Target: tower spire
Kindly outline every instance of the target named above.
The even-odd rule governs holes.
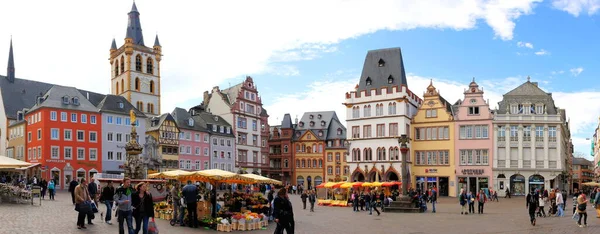
[[[155,38],[154,47],[158,47],[156,46],[160,47],[161,46],[159,41],[158,34],[157,34]]]
[[[7,71],[7,78],[9,82],[13,83],[15,79],[15,70],[14,63],[13,48],[12,41],[12,37],[11,35],[10,45],[8,62]]]
[[[144,45],[144,43],[141,25],[139,16],[140,14],[137,9],[135,2],[133,2],[133,5],[130,12],[128,14],[128,24],[126,34],[126,38],[131,38],[134,44],[140,45]]]
[[[109,50],[117,50],[117,47],[115,39],[113,38],[111,45],[111,49]]]

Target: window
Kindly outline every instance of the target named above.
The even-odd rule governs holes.
[[[376,107],[376,116],[382,116],[383,114],[383,104],[377,104]]]
[[[371,106],[369,105],[365,105],[363,109],[363,113],[364,111],[363,116],[366,117],[371,117]]]
[[[415,130],[415,140],[440,140],[449,139],[449,127],[445,126],[441,126],[439,127],[417,128]]]
[[[204,169],[203,167],[204,170],[209,169],[209,162],[205,161],[204,164]]]
[[[89,159],[93,161],[96,161],[97,159],[97,149],[90,149],[89,152]]]
[[[415,154],[415,165],[449,165],[449,151],[443,150],[439,151],[416,151]]]
[[[378,124],[376,127],[377,133],[377,137],[384,137],[385,135],[385,124]]]
[[[113,133],[112,132],[108,132],[107,135],[107,141],[112,142],[113,140]]]
[[[54,159],[60,159],[59,150],[61,149],[57,146],[51,146],[51,158]]]
[[[122,142],[122,133],[116,133],[116,142]]]
[[[140,54],[138,54],[137,56],[136,54],[135,63],[135,67],[136,71],[140,71],[141,73],[142,69],[142,58]]]
[[[209,142],[209,135],[207,134],[205,135],[204,136],[204,142],[207,143]]]
[[[51,111],[50,113],[50,117],[52,118],[49,118],[53,121],[56,121],[57,119],[57,112],[55,111]]]
[[[117,152],[116,155],[116,160],[119,161],[123,161],[123,156],[122,152]]]
[[[90,123],[92,124],[96,124],[96,116],[95,115],[91,115],[90,118]]]
[[[97,132],[94,132],[90,131],[89,134],[89,141],[92,142],[97,142]]]
[[[122,125],[122,117],[116,117],[116,124],[118,125]]]
[[[505,141],[505,136],[506,130],[504,126],[498,126],[498,140],[501,141]]]
[[[328,166],[327,169],[328,176],[329,175],[333,175],[333,170],[332,166]]]
[[[77,121],[77,114],[76,113],[72,113],[71,116],[71,122],[76,123]]]
[[[370,77],[367,77],[366,82],[366,86],[370,86],[372,83],[372,81]]]
[[[327,156],[327,158],[328,162],[332,162],[333,160],[333,154],[332,153],[328,153]]]
[[[85,140],[84,136],[85,132],[82,130],[77,130],[77,141],[83,141]]]
[[[51,139],[54,140],[59,140],[59,129],[57,128],[52,128],[51,131]]]
[[[67,120],[67,113],[65,112],[61,112],[61,122],[66,122]]]
[[[372,136],[371,125],[366,125],[364,126],[363,127],[363,137],[366,138],[370,138]]]
[[[388,114],[391,115],[395,115],[396,113],[396,103],[394,102],[392,102],[388,104]]]
[[[429,118],[433,118],[437,117],[437,110],[435,109],[429,109],[431,110],[426,110],[426,117]]]
[[[108,124],[112,124],[113,122],[113,116],[107,116],[107,122]]]
[[[246,118],[238,117],[238,124],[237,122],[238,128],[241,128],[246,129],[247,127],[247,120]]]
[[[468,114],[471,115],[479,115],[479,107],[469,107],[468,112],[469,110]]]
[[[42,139],[42,131],[43,130],[39,129],[37,131],[37,139],[38,141]]]
[[[77,159],[80,160],[85,160],[85,149],[83,148],[77,148]]]
[[[64,132],[64,140],[66,140],[71,141],[72,139],[72,130],[68,129],[65,129]]]
[[[185,168],[186,170],[190,170],[191,168],[191,160],[186,160],[185,164]]]
[[[523,129],[523,141],[527,141],[527,142],[531,141],[531,127],[529,126],[524,126]]]
[[[64,159],[67,160],[71,160],[72,158],[72,147],[64,147]]]
[[[107,154],[107,159],[111,161],[114,160],[114,152],[110,151],[108,151]]]
[[[153,59],[150,57],[147,58],[146,67],[146,73],[153,74]]]
[[[510,126],[510,141],[511,141],[515,142],[518,141],[518,127],[513,125],[514,126]]]
[[[209,156],[209,149],[210,148],[206,147],[204,149],[204,156]]]
[[[201,170],[200,166],[200,162],[201,161],[197,160],[195,162],[195,167],[193,167],[197,170]]]
[[[550,143],[551,142],[556,142],[557,138],[557,130],[556,126],[552,126],[547,129],[549,129],[548,134]]]
[[[535,136],[536,142],[543,142],[544,140],[544,130],[543,126],[536,126],[536,134]]]
[[[81,123],[87,123],[87,114],[81,114]]]
[[[359,118],[360,116],[360,107],[358,106],[354,106],[352,110],[352,118]]]
[[[535,113],[538,114],[544,114],[544,108],[542,104],[537,104],[539,105],[536,105],[535,109]]]

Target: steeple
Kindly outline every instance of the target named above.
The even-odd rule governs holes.
[[[14,61],[13,52],[12,39],[11,37],[10,45],[8,62],[7,71],[7,80],[11,83],[13,83],[15,79],[15,72]]]
[[[113,38],[111,46],[111,50],[110,48],[111,52],[113,50],[117,50],[117,47],[115,39]]]
[[[134,44],[140,45],[144,45],[144,43],[141,25],[139,17],[140,14],[137,9],[135,2],[134,2],[131,10],[128,14],[128,23],[126,35],[126,38],[131,38]]]
[[[154,45],[154,47],[158,47],[156,46],[160,47],[161,46],[159,40],[158,35],[156,35]]]

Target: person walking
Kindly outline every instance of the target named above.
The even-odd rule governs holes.
[[[123,185],[117,189],[113,198],[113,200],[118,204],[117,211],[117,216],[119,227],[119,234],[123,234],[125,233],[123,225],[125,221],[127,225],[128,234],[134,234],[132,215],[133,209],[131,200],[132,198],[133,190],[131,187],[131,182],[130,178],[126,177],[123,180]]]
[[[436,213],[437,194],[437,190],[435,186],[434,186],[431,191],[431,196],[430,200],[431,198],[432,208],[432,213]]]
[[[478,214],[483,214],[484,206],[484,205],[487,201],[487,195],[482,191],[484,190],[480,189],[478,195],[477,193],[476,198],[478,202]]]
[[[152,197],[150,193],[147,188],[147,184],[143,182],[136,185],[136,192],[133,193],[132,198],[132,203],[134,207],[133,214],[136,223],[135,234],[138,234],[141,229],[143,234],[148,234],[148,224],[150,218],[154,219],[154,205]]]
[[[75,202],[78,213],[77,222],[77,229],[86,229],[85,224],[85,217],[90,215],[91,211],[91,198],[88,191],[86,182],[85,178],[82,178],[80,183],[74,190]]]
[[[505,192],[506,194],[504,198],[511,198],[511,195],[510,190],[508,187]]]
[[[600,218],[600,188],[596,188],[596,194],[594,200],[595,207],[597,215],[597,216],[595,217]]]
[[[48,188],[49,198],[50,200],[54,200],[55,190],[55,184],[53,179],[51,179],[48,184]]]
[[[356,190],[352,193],[351,198],[353,205],[353,210],[354,212],[358,212],[359,211],[358,206],[359,208],[359,196],[357,191]]]
[[[369,215],[372,215],[372,210],[374,210],[376,211],[378,216],[380,215],[380,211],[377,208],[377,193],[374,191],[372,191],[370,195],[371,204],[370,206]]]
[[[466,215],[468,214],[467,205],[468,202],[467,195],[464,190],[465,189],[461,189],[461,191],[459,197],[459,203],[461,207],[461,216],[462,214]]]
[[[309,194],[308,199],[310,203],[310,212],[314,212],[314,205],[316,201],[316,195],[314,190],[311,190],[310,192],[310,196]]]
[[[107,224],[112,225],[111,221],[112,217],[112,208],[115,191],[115,188],[114,188],[111,180],[109,180],[107,184],[107,186],[102,189],[101,198],[100,200],[106,205],[106,213],[105,220],[104,220]]]
[[[469,213],[474,213],[474,208],[475,198],[470,190],[467,195],[468,203],[468,207]]]
[[[577,200],[578,198],[581,193],[579,192],[578,188],[574,188],[572,201],[573,201],[573,210],[572,214],[575,214],[577,207],[578,203],[577,205]]]
[[[47,182],[45,179],[41,179],[43,180],[40,182],[41,191],[41,195],[42,199],[46,200],[45,199],[45,195],[46,197],[48,183]]]
[[[308,195],[307,196],[306,191],[303,191],[301,196],[301,200],[303,204],[303,209],[306,210],[307,199]]]
[[[97,205],[98,185],[94,182],[94,178],[92,176],[89,183],[87,183],[87,188],[90,196],[93,202]],[[89,225],[94,225],[91,220],[95,218],[93,214],[93,213],[89,214],[88,213],[87,220]]]
[[[180,195],[179,194],[179,184],[177,183],[173,183],[173,185],[170,191],[170,194],[171,202],[173,206],[173,218],[174,220],[179,221],[179,215],[183,216],[183,212],[182,214],[179,214],[181,199]],[[180,225],[184,224],[182,223],[184,222],[180,222]],[[180,219],[183,220],[183,218]]]
[[[585,193],[582,193],[578,196],[577,201],[577,211],[579,214],[579,218],[577,222],[577,223],[579,226],[580,227],[587,227],[587,211],[586,213],[587,203],[588,201],[586,197]],[[584,221],[584,224],[581,223],[582,217]]]
[[[187,208],[189,224],[189,227],[196,228],[198,228],[199,224],[198,225],[197,210],[197,202],[198,188],[194,185],[193,185],[191,181],[187,181],[187,185],[182,189],[182,195],[186,204]]]
[[[75,189],[79,184],[74,177],[73,180],[69,183],[69,187],[68,190],[71,194],[72,202],[74,206],[76,204],[75,199]]]
[[[536,225],[536,216],[535,218],[536,209],[538,208],[539,204],[539,196],[535,193],[536,192],[532,189],[526,198],[526,208],[528,208],[530,219],[531,224],[534,226]]]
[[[274,207],[273,216],[274,214],[274,219],[277,224],[274,234],[283,234],[284,229],[288,234],[293,234],[295,230],[295,224],[292,204],[287,194],[285,189],[280,189],[277,194],[277,197],[273,200]]]
[[[564,215],[564,201],[562,193],[561,193],[557,188],[555,192],[556,196],[557,212],[557,217],[563,217]]]
[[[365,192],[364,197],[366,211],[369,211],[369,215],[372,215],[371,203],[371,199],[372,197],[370,196],[370,192]]]
[[[537,217],[546,217],[546,214],[544,209],[546,201],[546,198],[545,198],[542,193],[539,197],[538,206],[539,204],[537,215]]]

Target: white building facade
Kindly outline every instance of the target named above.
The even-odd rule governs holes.
[[[571,138],[565,110],[555,106],[552,96],[539,88],[537,82],[530,82],[529,77],[527,82],[503,95],[503,99],[499,104],[493,120],[494,132],[494,150],[493,167],[494,187],[500,196],[504,197],[507,187],[513,195],[525,195],[533,189],[545,189],[556,188],[568,190],[566,178],[572,152]]]
[[[354,91],[346,93],[344,104],[347,108],[346,116],[347,138],[349,145],[347,163],[350,170],[350,180],[355,181],[374,181],[378,175],[380,181],[398,181],[405,172],[401,172],[401,162],[402,158],[399,149],[398,137],[403,134],[410,136],[410,125],[412,117],[416,114],[418,106],[422,104],[422,99],[410,91],[407,86],[406,77],[400,48],[392,48],[388,49],[374,50],[368,52],[365,61],[359,83]]]

